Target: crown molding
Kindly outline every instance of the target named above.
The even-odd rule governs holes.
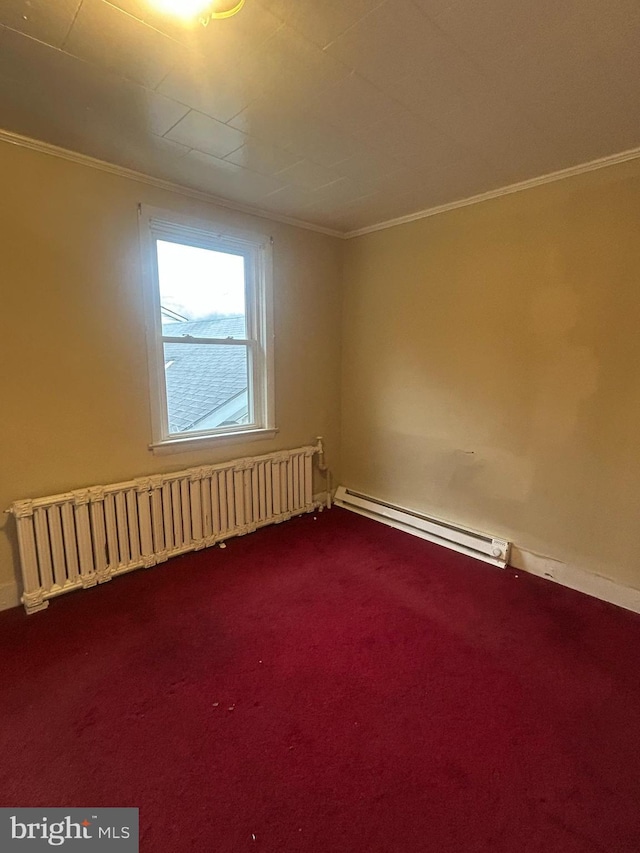
[[[143,173],[99,159],[9,131],[0,128],[0,141],[42,153],[154,187],[231,210],[341,239],[346,238],[344,233],[333,229],[327,228],[302,220],[271,212],[261,208],[231,201],[215,195]]]
[[[593,171],[640,158],[640,147],[639,147],[554,172],[466,198],[375,224],[341,234],[344,239],[351,239],[437,215],[443,213],[505,196],[569,178]]]
[[[325,227],[299,219],[271,212],[267,209],[231,201],[215,195],[137,171],[6,130],[0,129],[0,141],[49,155],[190,198],[231,210],[344,240],[351,239],[391,228],[537,187],[640,158],[640,147],[607,156],[483,193],[374,224],[366,227],[345,232]]]

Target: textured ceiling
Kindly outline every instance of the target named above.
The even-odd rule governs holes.
[[[0,0],[0,128],[27,136],[245,204],[340,231],[351,231],[640,146],[640,4],[635,0],[537,0],[320,0],[250,0],[235,18],[189,29],[153,12],[146,0]]]

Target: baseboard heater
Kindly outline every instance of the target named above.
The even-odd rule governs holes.
[[[503,568],[508,564],[510,543],[504,540],[468,529],[394,505],[348,489],[340,485],[335,494],[334,501],[335,505],[368,517],[435,543]]]
[[[22,602],[28,614],[47,608],[50,598],[70,591],[110,581],[113,577],[141,567],[150,567],[171,557],[200,549],[319,508],[323,502],[313,498],[313,455],[323,453],[320,439],[318,445],[188,469],[173,473],[150,476],[106,486],[97,486],[42,498],[16,501],[8,510],[16,519],[23,588]]]

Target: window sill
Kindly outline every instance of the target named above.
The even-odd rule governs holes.
[[[200,450],[223,445],[271,439],[277,435],[278,429],[263,428],[225,434],[185,437],[164,440],[150,444],[149,448],[154,455],[159,455]]]

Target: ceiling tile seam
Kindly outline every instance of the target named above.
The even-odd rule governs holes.
[[[277,178],[288,166],[276,173],[270,173],[266,175],[251,168],[225,159],[240,150],[247,142],[243,142],[240,146],[223,157],[202,150],[196,147],[190,147],[188,152],[185,152],[181,157],[186,157],[188,153],[193,151],[219,161],[224,162],[246,173],[260,177],[270,177]],[[271,190],[264,197],[280,191],[288,186],[295,186],[288,182],[275,190]]]
[[[354,22],[339,33],[329,42],[321,48],[323,52],[330,47],[340,38],[350,31],[350,30],[359,25],[378,9],[385,4],[389,0],[380,0],[372,8],[356,21]]]
[[[378,83],[369,79],[355,69],[351,69],[351,73],[348,75],[356,78],[373,89],[380,95],[402,108],[409,115],[416,116],[422,118],[426,117],[422,113],[418,113],[408,107],[401,101],[397,97],[381,88]],[[450,138],[448,134],[444,134],[428,120],[428,126],[432,132],[447,139]],[[370,123],[366,123],[361,129],[366,132],[377,125],[379,119],[377,118]],[[338,124],[334,124],[330,121],[326,121],[326,124],[335,130],[343,132],[342,127]],[[373,147],[368,145],[368,141],[362,142],[371,154],[380,153]],[[357,138],[347,134],[351,138],[357,141]],[[471,149],[468,153],[474,153]]]
[[[246,144],[249,137],[245,132],[236,128],[229,126],[225,123],[208,114],[192,108],[188,108],[188,111],[168,130],[163,134],[163,138],[167,138],[170,141],[176,141],[168,138],[167,134],[185,119],[193,113],[203,116],[216,123],[227,127],[244,137],[243,141],[235,148],[223,155],[219,154],[213,154],[212,152],[197,148],[197,146],[191,146],[192,150],[196,150],[204,154],[215,157],[220,160],[234,153]],[[182,145],[187,143],[178,143]]]
[[[361,203],[366,200],[370,200],[381,193],[376,190],[356,197],[340,205],[340,212],[342,212],[353,206]],[[325,200],[321,198],[315,200],[303,205],[301,209],[303,213],[306,211],[311,213],[316,209],[323,206]],[[347,232],[344,232],[343,236],[347,237]]]
[[[167,71],[165,75],[151,91],[155,92],[159,94],[164,94],[159,91],[160,87],[164,84],[171,75],[175,69],[173,67]],[[162,96],[167,97],[166,94]]]
[[[189,111],[202,112],[192,107],[190,104],[186,104],[182,101],[167,95],[160,91],[161,87],[176,69],[175,64],[170,68],[156,85],[152,87],[146,85],[124,75],[118,73],[111,69],[103,69],[91,62],[68,51],[64,48],[76,19],[81,8],[84,4],[85,0],[81,0],[62,47],[58,48],[47,42],[39,42],[53,50],[59,50],[72,58],[93,68],[96,68],[130,84],[134,85],[148,92],[157,94],[185,107],[188,111],[182,118],[186,117]],[[109,0],[101,0],[116,11],[120,12],[126,16],[181,46],[186,47],[183,42],[156,28],[139,18],[123,9],[109,2]],[[12,30],[19,35],[38,41],[40,40],[18,30]],[[227,124],[244,110],[239,110],[236,114],[225,121],[220,123]],[[259,98],[251,98],[252,100],[242,108],[244,109]],[[207,113],[202,113],[217,121],[221,120]],[[277,33],[282,28],[282,24],[275,32]],[[176,126],[173,125],[163,136]],[[6,27],[8,30],[13,28]],[[265,38],[265,42],[269,40]]]
[[[508,107],[510,103],[516,108],[520,117],[530,124],[532,129],[538,130],[543,136],[547,136],[546,128],[540,126],[527,115],[522,113],[522,105],[519,99],[515,98],[503,92],[500,82],[495,75],[491,74],[486,67],[473,56],[446,31],[442,29],[436,18],[430,16],[424,8],[413,0],[409,0],[417,10],[459,54],[465,58],[486,83],[489,89],[494,88],[500,92],[500,97],[504,99],[504,104]],[[465,93],[456,85],[454,85],[455,92],[466,98]],[[474,150],[468,149],[471,154],[475,154]]]
[[[248,166],[236,163],[232,160],[227,159],[241,149],[246,143],[224,157],[220,158],[223,162],[227,163],[252,175],[277,179],[282,182],[282,172],[286,171],[287,167],[276,172],[261,172]],[[291,186],[298,186],[286,180],[281,186],[274,190],[270,190],[266,195],[268,196],[279,191],[284,188]],[[302,159],[291,165],[295,166],[304,161]]]
[[[350,76],[357,76],[361,80],[377,89],[371,82],[356,72],[354,68],[346,64],[340,59],[325,53],[325,48],[319,46],[293,25],[287,23],[274,12],[271,13],[282,22],[280,27],[270,36],[258,45],[253,48],[254,52],[268,44],[285,28],[292,30],[298,37],[302,41],[308,46],[322,54],[333,63],[346,71],[345,79]],[[327,76],[321,82],[316,94],[321,94],[337,82],[333,80],[329,80]],[[377,8],[388,0],[381,0],[377,5],[344,31],[345,32],[363,20]],[[251,104],[247,104],[233,116],[227,119],[227,123],[232,121]],[[250,102],[253,103],[259,101],[262,96],[258,96]],[[395,100],[379,89],[378,91],[393,100]],[[336,127],[334,124],[329,126]]]
[[[249,141],[257,142],[267,146],[277,148],[285,152],[293,155],[299,158],[294,165],[296,165],[306,159],[308,160],[298,152],[292,149],[288,148],[284,145],[275,143],[266,137],[250,133],[245,133],[246,138],[241,147]],[[231,129],[244,133],[234,126],[226,123]],[[225,155],[226,158],[240,149],[237,149]],[[316,163],[313,165],[321,165]]]
[[[183,147],[185,150],[180,153],[176,153],[171,155],[176,160],[180,160],[187,156],[194,149],[191,147],[182,143],[173,143],[177,146]],[[151,135],[154,139],[164,140],[164,137],[152,132]],[[173,140],[165,140],[169,142],[173,142]]]
[[[54,51],[72,59],[78,63],[99,72],[102,76],[109,77],[142,90],[150,94],[157,94],[167,99],[186,107],[190,110],[192,108],[176,100],[157,91],[157,88],[151,88],[136,80],[123,75],[112,69],[103,67],[95,64],[62,48],[51,44],[36,37],[16,29],[5,24],[0,24],[0,34],[4,29],[13,33],[22,39],[38,43],[49,50]]]
[[[159,29],[141,18],[117,5],[116,5],[108,0],[100,0],[104,5],[108,6],[115,11],[122,14],[128,18],[142,25],[147,29],[152,31],[166,38],[183,47],[185,46],[184,42],[164,31]]]
[[[68,53],[61,48],[54,45],[41,39],[10,26],[8,24],[0,23],[0,32],[4,30],[13,33],[21,38],[37,43],[51,50],[64,54],[87,64],[85,60]]]
[[[484,73],[482,65],[462,47],[458,43],[447,31],[442,28],[438,22],[437,17],[433,17],[425,10],[423,6],[414,0],[409,0],[418,11],[425,18],[437,29],[440,34],[460,51],[464,55],[480,70]],[[452,6],[460,5],[453,0],[452,5],[445,8],[448,9]],[[522,42],[518,42],[518,46],[521,46]]]
[[[307,156],[301,156],[299,152],[295,150],[295,144],[289,147],[282,145],[278,145],[269,140],[264,137],[259,136],[248,133],[243,143],[231,152],[229,152],[223,156],[217,155],[213,155],[209,152],[204,151],[196,147],[192,147],[192,149],[216,158],[221,160],[225,160],[245,145],[247,141],[253,139],[275,148],[285,151],[294,155],[299,158],[296,163],[287,166],[277,172],[270,174],[274,177],[278,177],[283,172],[305,161],[320,168],[329,168],[333,170],[338,170],[339,175],[336,179],[320,186],[309,190],[310,192],[314,192],[318,190],[323,189],[332,184],[344,179],[352,180],[363,189],[362,195],[358,196],[354,201],[369,197],[378,193],[378,192],[367,180],[361,181],[351,178],[350,176],[340,172],[340,165],[350,159],[349,156],[330,167],[326,167],[316,161],[312,158]],[[235,115],[225,122],[220,122],[241,133],[245,133],[229,123],[238,115],[246,109],[249,105],[246,106]],[[171,130],[192,112],[202,112],[189,107],[189,112],[182,116],[172,127],[167,130],[163,136],[171,132]],[[379,154],[378,150],[374,147],[369,145],[367,140],[361,143],[371,155]],[[386,96],[386,94],[375,85],[354,71],[353,75],[358,77]],[[433,132],[446,139],[449,138],[436,128],[432,127]],[[339,126],[327,121],[327,126],[337,131],[340,130]],[[284,186],[293,186],[305,189],[302,185],[289,182]],[[475,154],[475,152],[469,147],[468,151],[470,155],[478,156],[481,161],[485,159]],[[262,174],[248,167],[240,167],[256,174]],[[207,113],[200,113],[218,122],[219,120]],[[400,168],[404,171],[405,167],[403,162],[399,161]],[[350,140],[358,141],[349,134],[346,134]],[[371,127],[375,126],[376,122],[369,126]],[[389,96],[390,100],[396,100],[390,96]],[[313,202],[309,204],[315,204],[318,202]],[[487,165],[490,165],[487,160]],[[303,207],[308,207],[308,204]],[[272,192],[279,192],[277,190]],[[397,103],[401,102],[395,101]]]
[[[266,137],[250,133],[246,134],[251,138],[281,149],[300,157],[299,162],[305,160],[319,167],[324,168],[336,169],[342,164],[351,159],[353,155],[350,154],[330,166],[327,166],[305,155],[301,155],[299,151],[295,149],[295,143],[277,144]],[[340,125],[324,118],[310,114],[311,116],[316,118],[333,131],[338,132],[349,141],[363,146],[368,154],[372,156],[380,156],[380,151],[374,147],[369,145],[368,138],[363,141],[350,133],[343,130]],[[245,110],[243,109],[225,123],[235,130],[240,130],[230,123]],[[364,130],[366,131],[372,128],[377,124],[377,120],[365,126]],[[395,100],[390,96],[388,96],[390,100]],[[439,133],[435,127],[434,132]]]
[[[79,0],[79,2],[72,19],[66,34],[61,44],[61,48],[60,49],[64,51],[64,48],[68,40],[81,8],[83,6],[84,0]]]
[[[162,134],[162,138],[167,138],[167,134],[171,132],[181,121],[189,116],[193,112],[198,112],[188,105],[183,104],[180,102],[176,101],[176,103],[179,103],[186,108],[187,111],[170,127]],[[210,118],[214,117],[208,116]]]
[[[280,172],[299,164],[304,161],[308,162],[320,168],[329,169],[336,169],[341,164],[351,159],[352,154],[348,156],[329,167],[326,166],[310,157],[300,154],[291,143],[284,145],[280,143],[275,143],[266,137],[243,131],[230,123],[252,104],[248,104],[225,122],[221,122],[232,129],[245,134],[247,138],[243,144],[247,144],[247,140],[253,140],[293,155],[299,158],[296,162],[284,168]],[[342,132],[340,127],[327,121],[325,124],[333,130]],[[349,141],[358,142],[358,140],[349,133],[342,133]],[[378,153],[375,149],[368,147],[367,143],[362,143],[372,155]],[[224,159],[240,149],[236,149],[232,152],[230,152],[219,159]],[[202,113],[210,118],[216,118],[206,113]],[[256,98],[252,103],[254,103],[260,98]],[[341,177],[349,177],[347,176],[341,175]]]
[[[409,112],[413,114],[411,110],[408,110],[404,104],[395,97],[382,89],[375,83],[367,78],[351,67],[342,62],[341,60],[331,57],[327,53],[327,56],[331,58],[334,63],[343,67],[349,73],[345,75],[345,79],[349,77],[355,77],[368,86],[376,90],[381,95],[388,99]],[[250,103],[246,104],[234,115],[230,117],[223,123],[228,125],[234,129],[238,130],[239,129],[230,123],[235,120],[242,113],[252,105],[260,101],[262,94],[252,99]],[[337,82],[326,79],[321,84],[316,94],[321,94],[323,93]],[[324,48],[320,48],[313,42],[297,30],[294,31],[299,34],[300,38],[313,48],[318,49],[324,53]],[[324,122],[334,130],[336,130],[342,133],[344,132],[342,127],[338,124],[334,124],[329,121]],[[368,12],[365,16],[355,23],[358,23],[386,2],[388,0],[382,0],[379,4]],[[285,26],[283,22],[282,26],[262,44],[267,44]],[[162,84],[170,75],[173,71],[169,71],[163,80],[155,88],[156,92]],[[265,142],[269,143],[269,141],[263,137],[255,136],[252,138],[261,139]],[[351,139],[357,142],[357,139],[350,134],[346,135]],[[374,148],[370,148],[371,154],[376,153]],[[367,127],[375,125],[376,121],[373,121],[371,125],[367,125]],[[298,154],[298,152],[293,151],[292,153]],[[437,128],[432,129],[437,132]],[[249,132],[248,136],[253,136]],[[296,29],[288,25],[292,29]],[[345,160],[350,158],[348,156]],[[216,117],[210,116],[212,118]]]
[[[354,26],[358,24],[388,0],[378,0],[375,6],[354,22],[338,33],[333,39],[325,45],[322,45],[309,39],[298,27],[288,22],[276,12],[267,7],[268,11],[281,22],[280,30],[285,26],[293,31],[306,41],[313,45],[313,47],[323,52],[331,44]],[[344,65],[340,60],[334,60],[338,63]]]
[[[531,129],[536,131],[547,141],[552,142],[553,138],[544,124],[530,117],[524,102],[510,91],[503,90],[500,76],[492,72],[482,62],[472,55],[452,36],[439,25],[437,19],[433,18],[420,6],[411,0],[413,4],[420,12],[451,45],[463,57],[473,66],[486,84],[487,88],[497,90],[501,100],[505,107],[513,109],[517,114]],[[453,87],[461,96],[466,97],[465,93],[457,86]]]
[[[174,66],[168,71],[162,79],[155,87],[151,88],[139,83],[137,84],[146,90],[159,95],[164,98],[185,107],[189,111],[202,112],[189,104],[172,96],[167,95],[160,90],[164,84],[177,68]],[[208,113],[201,113],[204,115],[230,127],[234,130],[240,130],[229,124],[232,121],[246,109],[257,101],[260,96],[250,98],[252,99],[246,104],[236,113],[223,122],[218,118]],[[189,113],[185,113],[184,117]]]
[[[157,92],[158,88],[175,68],[173,63],[170,69],[155,86],[149,87],[130,77],[118,73],[110,68],[106,69],[98,64],[90,62],[66,49],[67,43],[72,33],[79,14],[86,0],[81,0],[70,27],[60,48],[56,48],[48,42],[41,42],[53,49],[58,49],[65,54],[90,66],[107,72],[118,78],[137,85],[151,92]],[[149,30],[184,48],[185,44],[167,33],[162,31],[123,9],[105,0],[98,0],[107,6]],[[25,33],[19,33],[29,38]]]
[[[251,101],[243,106],[236,114],[228,118],[224,123],[228,124],[238,118],[238,116],[251,106],[258,103],[262,98],[266,96],[267,92],[263,92],[259,95],[253,97]],[[327,78],[325,78],[320,84],[315,94],[320,95],[336,83],[336,81],[332,81]],[[345,75],[344,79],[352,75],[355,75],[355,71],[347,66],[343,66],[348,73]],[[334,129],[340,129],[333,125],[329,125]],[[336,60],[337,64],[343,65],[344,64]]]
[[[285,22],[278,18],[282,22],[280,27],[266,39],[253,47],[249,54],[255,53],[261,50],[277,37],[282,30],[289,29],[308,47],[319,54],[332,61],[336,66],[340,66],[350,73],[353,69],[340,60],[324,53],[324,49],[314,42],[292,25]],[[325,89],[333,84],[327,78]]]
[[[310,189],[301,185],[293,183],[289,183],[276,190],[271,191],[262,197],[262,201],[268,201],[271,196],[276,196],[282,190],[289,188],[306,192],[313,195],[326,188],[332,184],[330,184],[314,189]],[[321,204],[326,201],[325,199],[320,196],[308,202],[303,203],[300,208],[303,212]],[[341,178],[331,183],[338,183],[346,178]],[[359,195],[358,199],[364,197]],[[370,194],[363,196],[366,197]]]
[[[312,194],[324,189],[337,181],[342,180],[342,176],[329,183],[318,186],[310,186],[290,180],[284,175],[285,182],[280,189],[289,186],[308,192]],[[271,177],[283,179],[282,172],[286,171],[286,169],[274,174]],[[272,190],[266,195],[270,195],[280,190]]]
[[[226,161],[241,148],[246,146],[252,142],[257,142],[283,153],[284,154],[292,154],[300,159],[280,169],[276,172],[267,173],[272,176],[277,176],[288,169],[298,165],[306,159],[295,152],[290,152],[281,146],[274,143],[268,143],[253,136],[249,133],[244,143],[235,150],[225,155],[221,159]],[[249,167],[242,167],[261,175],[265,173],[263,173]],[[230,159],[228,162],[233,163]]]

